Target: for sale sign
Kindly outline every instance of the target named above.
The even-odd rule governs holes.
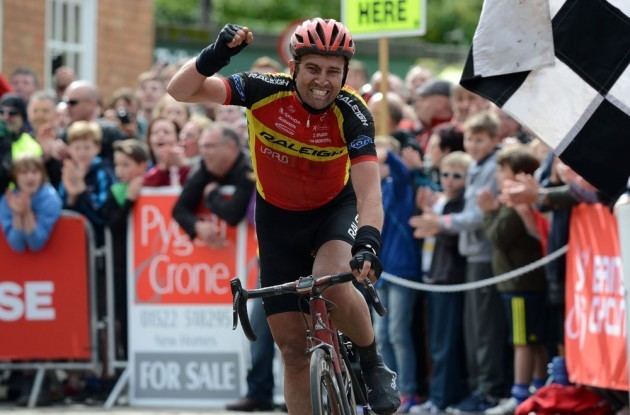
[[[135,405],[223,407],[227,402],[238,398],[245,393],[245,371],[244,354],[247,345],[241,332],[232,330],[232,303],[230,279],[236,276],[245,279],[249,271],[248,264],[256,266],[253,230],[244,223],[232,228],[211,212],[204,212],[203,219],[213,223],[224,241],[220,246],[211,248],[198,241],[192,241],[170,215],[178,194],[176,190],[160,190],[144,190],[134,207],[129,236],[129,319],[131,404]]]

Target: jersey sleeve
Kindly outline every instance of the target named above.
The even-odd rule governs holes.
[[[375,130],[373,118],[363,99],[348,89],[343,89],[337,99],[336,103],[343,116],[343,134],[346,140],[350,161],[354,164],[364,161],[377,161],[376,151],[374,139],[375,134]]]
[[[287,74],[264,74],[253,72],[241,72],[230,76],[225,81],[228,93],[226,99],[225,105],[234,105],[249,108],[255,103],[268,96],[282,90],[290,91],[292,88],[292,80]]]

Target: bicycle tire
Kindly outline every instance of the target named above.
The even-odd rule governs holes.
[[[344,381],[344,386],[349,403],[351,407],[365,406],[368,405],[367,398],[367,392],[364,381],[360,375],[360,370],[357,374],[356,369],[353,365],[349,355],[348,347],[344,342],[344,337],[339,332],[337,337],[340,347],[340,356],[343,363],[342,370],[342,375],[345,376]]]
[[[341,382],[341,390],[342,390],[349,409],[353,411],[349,413],[353,413],[356,411],[352,410],[357,407],[357,403],[355,394],[353,378],[352,371],[351,367],[349,366],[350,362],[342,355],[341,362],[341,380],[337,380]]]
[[[316,349],[312,351],[310,359],[310,381],[312,412],[313,415],[348,415],[350,414],[347,402],[343,397],[332,367],[332,363],[329,355],[324,349]]]

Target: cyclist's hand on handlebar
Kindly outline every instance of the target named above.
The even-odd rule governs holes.
[[[354,255],[350,262],[350,266],[355,277],[360,281],[364,281],[367,277],[372,281],[376,281],[382,272],[382,265],[378,257],[369,249],[365,248],[366,249],[359,249]]]

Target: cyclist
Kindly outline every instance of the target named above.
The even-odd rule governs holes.
[[[350,89],[343,88],[355,47],[350,33],[344,25],[331,19],[314,18],[305,21],[296,28],[290,40],[292,59],[289,64],[290,74],[237,73],[225,79],[211,76],[229,63],[230,59],[254,40],[249,28],[228,23],[221,31],[216,40],[183,66],[174,76],[168,86],[168,92],[178,100],[190,102],[211,101],[221,104],[247,107],[250,150],[257,180],[256,220],[259,245],[262,287],[290,281],[301,275],[326,275],[350,270],[349,261],[357,280],[376,279],[381,269],[377,255],[381,244],[380,231],[383,220],[379,175],[375,149],[373,120],[362,99]],[[337,327],[352,339],[359,354],[362,372],[368,388],[368,400],[376,414],[394,413],[400,404],[395,373],[385,366],[377,352],[368,307],[360,293],[350,283],[329,288],[324,295],[336,305],[332,317]],[[309,310],[294,294],[266,299],[264,306],[273,336],[281,351],[285,367],[285,400],[291,414],[310,414],[309,370],[302,312]]]

